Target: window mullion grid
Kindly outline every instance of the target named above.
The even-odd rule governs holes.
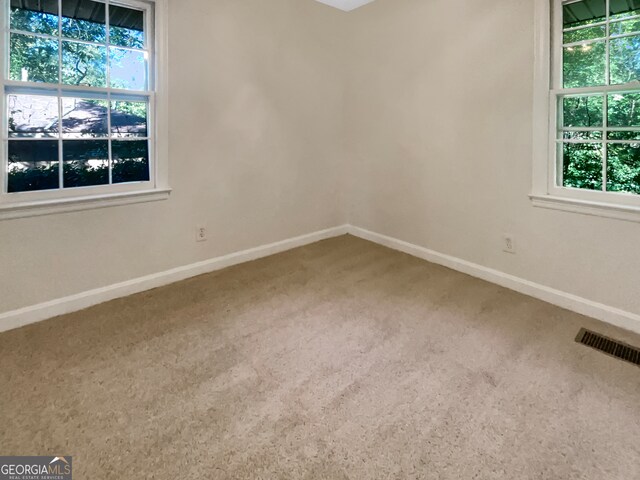
[[[593,38],[585,40],[580,40],[568,43],[566,43],[562,44],[563,48],[570,47],[583,46],[587,46],[594,43],[599,43],[607,39],[605,38],[607,37],[599,37],[597,38]]]
[[[581,25],[576,27],[564,28],[562,30],[563,33],[575,31],[587,28],[594,28],[600,26],[604,26],[606,22],[607,21],[602,21],[604,22],[599,22],[587,25]]]
[[[109,92],[117,95],[130,96],[149,96],[152,92],[145,90],[132,90],[104,87],[87,86],[68,84],[62,84],[62,89],[67,92],[78,91],[80,94],[90,89],[90,92],[107,94]],[[57,83],[34,82],[26,81],[28,82],[9,80],[5,80],[4,84],[8,87],[18,89],[29,90],[56,90],[60,84]]]
[[[0,12],[0,17],[2,33],[2,53],[5,59],[2,65],[2,77],[0,80],[2,83],[2,92],[3,96],[1,104],[4,111],[8,113],[8,101],[6,85],[6,80],[9,76],[9,72],[10,68],[9,63],[10,37],[9,29],[10,21],[10,1],[2,2],[0,8],[4,8],[4,11]],[[0,127],[3,131],[1,136],[2,142],[2,148],[0,148],[3,157],[0,161],[0,195],[8,191],[8,172],[9,168],[8,141],[8,114],[3,114],[1,118]]]
[[[58,46],[58,80],[57,84],[37,82],[19,82],[9,80],[9,50],[11,30],[9,23],[10,15],[10,2],[7,0],[3,5],[6,9],[3,16],[5,24],[0,26],[3,31],[6,60],[3,66],[4,72],[0,80],[3,92],[4,100],[1,104],[6,104],[6,98],[10,91],[27,94],[35,94],[47,92],[57,97],[58,125],[57,133],[58,149],[58,190],[64,190],[64,139],[63,116],[64,112],[63,99],[70,94],[77,98],[81,98],[86,95],[93,98],[96,94],[105,95],[107,102],[107,133],[109,164],[109,184],[113,184],[112,111],[112,103],[114,95],[124,101],[144,101],[147,106],[147,134],[143,137],[124,137],[118,139],[124,141],[151,141],[150,130],[153,124],[152,111],[153,92],[149,91],[150,83],[150,65],[145,58],[145,67],[147,82],[145,91],[136,91],[123,89],[115,89],[111,88],[110,51],[110,27],[109,8],[110,0],[104,0],[105,6],[105,14],[106,36],[105,46],[107,51],[106,75],[107,83],[105,88],[87,86],[82,88],[72,85],[63,85],[63,57],[62,8],[63,0],[57,0],[58,6],[58,27],[57,35],[40,35],[28,31],[23,34],[46,37],[57,40]],[[8,130],[6,114],[3,118],[3,133],[0,137],[0,141],[4,141],[4,156],[2,169],[6,174],[8,167]],[[145,35],[144,49],[121,47],[127,50],[144,51],[147,55],[149,51],[149,35]],[[7,192],[8,175],[0,173],[2,192]],[[38,138],[23,138],[17,137],[12,140],[34,141]],[[148,21],[148,15],[145,15],[145,32],[149,28]],[[153,164],[153,160],[149,154],[149,168]],[[78,40],[79,43],[92,44],[94,43]]]
[[[598,25],[605,25],[605,84],[604,88],[598,87],[588,87],[584,89],[572,89],[571,95],[590,94],[601,94],[603,98],[602,124],[602,128],[592,127],[573,127],[565,128],[562,113],[562,109],[559,104],[561,100],[567,94],[566,90],[562,88],[562,84],[559,85],[559,90],[554,91],[557,100],[556,103],[559,107],[558,111],[557,120],[561,132],[568,131],[602,131],[603,139],[565,139],[563,134],[561,139],[555,141],[563,145],[567,143],[581,143],[602,144],[602,191],[607,192],[608,158],[608,147],[609,143],[626,143],[622,141],[609,140],[608,135],[610,130],[608,126],[608,109],[609,93],[612,89],[611,84],[610,53],[611,55],[611,37],[610,0],[605,0],[605,21]],[[557,162],[559,173],[564,170],[559,166],[564,164],[564,157],[561,162]],[[616,129],[612,130],[631,130],[626,128]],[[557,71],[562,72],[562,66],[560,66]],[[590,43],[601,39],[595,39],[587,43]],[[583,44],[587,42],[575,42],[578,44]],[[627,88],[631,91],[635,88]],[[623,86],[616,86],[617,89]],[[568,46],[563,44],[564,47]]]
[[[107,127],[108,149],[108,174],[109,184],[113,184],[113,171],[112,148],[112,125],[111,114],[112,110],[111,101],[111,95],[110,91],[107,95]]]
[[[113,184],[113,167],[112,144],[112,120],[111,115],[112,109],[111,98],[110,57],[111,50],[110,45],[110,4],[109,0],[105,0],[105,14],[106,36],[106,85],[108,89],[107,96],[107,124],[108,152],[108,181],[110,185]]]
[[[608,144],[608,94],[604,94],[603,97],[603,151],[602,174],[602,190],[606,192],[607,190],[607,180]]]
[[[562,131],[573,132],[593,132],[604,131],[603,127],[562,127]],[[608,127],[605,129],[609,132],[626,132],[631,131],[636,132],[640,132],[640,127]]]
[[[563,114],[563,109],[560,104],[562,96],[562,90],[564,86],[564,73],[563,69],[564,59],[564,51],[563,44],[564,42],[562,8],[553,8],[553,33],[552,37],[553,53],[553,66],[552,83],[554,100],[552,109],[555,109],[553,121],[556,126],[554,129],[553,148],[553,170],[555,173],[553,181],[549,181],[549,186],[562,186],[564,183],[564,135],[563,133],[558,137],[564,123]]]
[[[563,97],[559,94],[555,94],[556,118],[556,123],[554,144],[555,158],[556,156],[555,165],[556,176],[555,183],[558,186],[563,185],[564,181],[563,179],[564,171],[564,150],[566,141],[564,137],[564,109],[561,104],[563,101]]]
[[[603,144],[602,181],[602,191],[606,193],[608,180],[607,178],[608,170],[607,166],[608,158],[608,95],[605,91],[603,97]],[[610,0],[605,0],[606,27],[605,56],[605,82],[607,86],[611,85],[610,52],[611,43],[610,32]]]
[[[552,23],[553,27],[552,41],[553,49],[553,64],[552,85],[554,90],[562,89],[564,86],[564,73],[563,69],[564,55],[564,50],[563,46],[564,41],[563,28],[563,10],[560,3],[560,8],[553,8],[553,19]]]
[[[48,40],[58,40],[59,36],[58,34],[54,35],[35,32],[29,32],[31,31],[13,29],[9,28],[9,34],[15,34],[32,37],[40,38]],[[62,37],[69,41],[75,43],[92,46],[105,46],[105,42],[97,42],[78,38]],[[147,48],[140,48],[129,46],[116,45],[119,49],[137,52],[145,52]],[[633,36],[639,34],[636,32],[627,34],[627,36]],[[577,42],[582,44],[585,42]]]
[[[62,0],[58,0],[58,85],[57,89],[58,115],[58,158],[59,180],[59,190],[64,189],[64,185],[63,134],[63,119],[62,96],[62,44]]]
[[[605,41],[609,38],[606,35],[605,37],[601,37],[584,40],[580,40],[568,43],[564,43],[562,47],[568,47],[585,46]],[[622,34],[617,34],[611,38],[618,39],[639,36],[640,31],[635,31]],[[610,28],[610,24],[606,24],[608,30]]]

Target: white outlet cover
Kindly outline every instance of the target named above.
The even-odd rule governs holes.
[[[324,4],[340,9],[344,11],[351,11],[356,9],[360,7],[373,2],[375,0],[315,0]]]
[[[503,251],[507,253],[514,254],[516,253],[516,246],[515,237],[511,234],[504,234],[502,238],[503,238]]]
[[[196,228],[196,242],[203,242],[207,241],[207,230],[205,226],[199,226],[197,227]]]

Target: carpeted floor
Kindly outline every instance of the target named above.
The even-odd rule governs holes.
[[[75,479],[452,479],[559,479],[628,480],[640,478],[640,369],[573,342],[582,325],[639,345],[638,337],[496,286],[352,237],[345,236],[110,303],[0,335],[0,455],[73,455]]]

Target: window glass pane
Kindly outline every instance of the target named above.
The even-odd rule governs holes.
[[[585,0],[575,2],[567,3],[563,6],[563,28],[570,28],[588,25],[595,23],[606,21],[606,0]]]
[[[106,87],[106,47],[91,45],[75,42],[64,41],[62,44],[62,59],[63,63],[62,68],[62,83],[70,85],[78,85],[100,87]]]
[[[141,11],[113,5],[110,5],[109,11],[110,21],[110,43],[119,46],[139,48],[144,48],[145,37],[144,34],[144,13]]]
[[[610,19],[615,20],[613,19],[627,18],[633,16],[640,15],[640,3],[636,0],[610,0]]]
[[[608,96],[608,126],[613,127],[640,127],[640,93],[621,93],[619,94],[613,94]]]
[[[601,85],[605,85],[605,42],[596,42],[580,46],[568,47],[564,48],[563,59],[563,66],[564,88],[575,88]]]
[[[144,52],[111,47],[110,50],[110,64],[111,86],[116,88],[141,91],[146,89],[146,65]]]
[[[58,98],[49,96],[25,95],[11,94],[7,96],[8,104],[8,123],[9,137],[30,137],[35,138],[58,137],[59,130],[58,125]]]
[[[112,145],[113,166],[112,177],[113,183],[119,183],[145,181],[149,181],[149,161],[148,140],[138,141],[117,141],[113,140]]]
[[[9,140],[8,145],[8,193],[40,190],[55,189],[59,187],[58,163],[58,140]]]
[[[106,137],[108,133],[108,102],[104,100],[73,98],[64,97],[62,100],[62,130],[64,138],[93,138]]]
[[[602,143],[588,143],[584,144],[564,143],[563,148],[563,186],[583,189],[596,190],[602,190],[603,149]]]
[[[11,4],[10,23],[11,29],[58,36],[58,0],[38,0],[40,1],[11,0]]]
[[[601,140],[603,135],[603,131],[562,131],[562,138],[568,140]]]
[[[63,142],[64,178],[64,188],[100,185],[109,183],[109,165],[108,140],[68,140]]]
[[[612,39],[610,43],[610,56],[611,84],[625,84],[640,79],[640,36],[625,37]]]
[[[576,30],[572,30],[564,33],[564,38],[563,40],[565,44],[572,43],[580,41],[590,40],[598,38],[604,38],[606,35],[606,26],[600,26],[580,29]]]
[[[640,131],[608,131],[608,140],[640,140]]]
[[[61,30],[64,37],[94,42],[100,42],[104,43],[106,40],[106,25],[105,21],[106,15],[106,8],[104,3],[87,0],[63,0],[62,5],[62,21]]]
[[[640,32],[640,19],[627,20],[629,21],[615,22],[610,24],[610,36],[620,35],[629,33]]]
[[[615,20],[623,18],[625,18],[633,16],[640,15],[640,9],[635,9],[637,10],[631,10],[625,13],[621,14],[612,14],[610,18],[612,19],[610,20]]]
[[[603,123],[603,95],[591,95],[587,96],[564,97],[562,101],[563,127],[602,127]]]
[[[640,194],[640,143],[632,143],[630,144],[609,144],[608,149],[607,178],[607,190],[615,192],[626,192]]]
[[[112,135],[115,137],[147,137],[147,102],[119,101],[112,101],[111,121]]]
[[[58,41],[44,38],[12,33],[10,43],[10,80],[54,83],[58,83]]]

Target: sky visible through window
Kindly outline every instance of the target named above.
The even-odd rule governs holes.
[[[145,44],[143,12],[118,6],[109,6],[109,28],[107,33],[106,4],[89,0],[64,0],[62,4],[63,16],[58,16],[58,0],[12,0],[10,25],[12,30],[10,76],[11,80],[56,83],[60,80],[62,84],[107,87],[108,69],[111,77],[110,87],[133,90],[145,90],[147,81],[146,74],[147,55],[144,49]],[[58,73],[58,49],[62,48],[62,65]],[[63,36],[60,43],[57,37],[59,28]],[[107,69],[107,56],[109,65]]]

